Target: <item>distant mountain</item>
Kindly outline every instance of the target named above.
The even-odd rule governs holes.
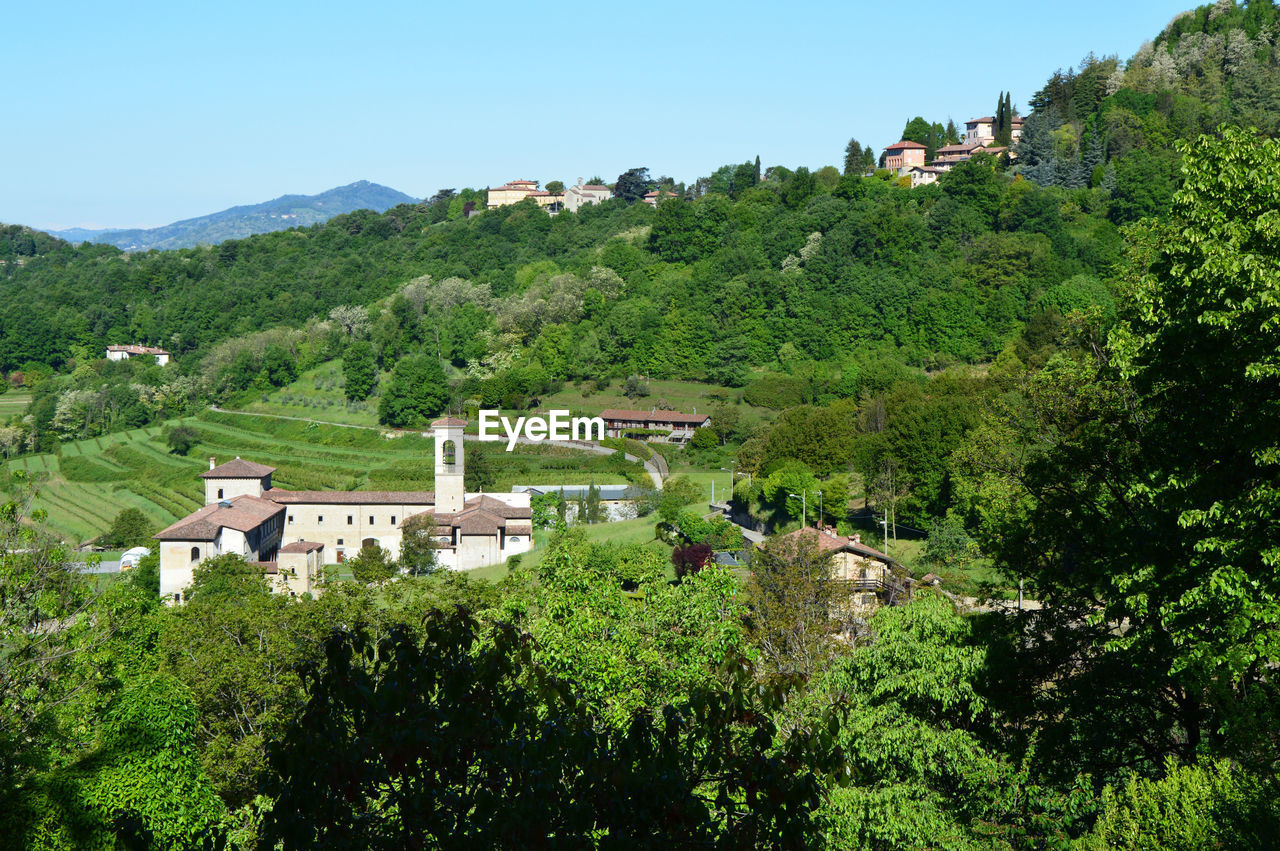
[[[337,215],[363,209],[383,212],[399,204],[416,203],[416,199],[388,187],[362,180],[314,195],[288,195],[260,204],[241,206],[151,229],[99,230],[76,228],[47,232],[70,242],[109,243],[127,251],[186,248],[202,244],[216,244],[226,240],[323,222]]]

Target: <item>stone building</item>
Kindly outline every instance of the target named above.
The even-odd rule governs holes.
[[[206,506],[159,532],[162,598],[180,603],[197,565],[206,558],[232,553],[260,566],[279,591],[316,593],[320,567],[352,557],[365,545],[379,546],[398,559],[404,521],[427,513],[435,522],[439,564],[462,571],[498,562],[533,548],[529,493],[466,494],[464,483],[464,419],[444,418],[432,423],[435,435],[435,491],[293,491],[272,486],[274,468],[237,458],[218,466],[213,458],[203,474]]]

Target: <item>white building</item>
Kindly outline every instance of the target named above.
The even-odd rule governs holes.
[[[608,186],[600,184],[584,184],[582,178],[578,178],[578,184],[567,187],[564,194],[564,205],[567,210],[575,212],[582,206],[599,203],[613,198],[613,194]]]
[[[155,535],[160,542],[161,596],[178,603],[192,580],[195,567],[204,559],[232,552],[261,567],[264,573],[274,577],[277,590],[297,593],[318,591],[319,569],[325,564],[342,562],[368,544],[383,548],[398,559],[404,521],[417,515],[430,514],[435,521],[438,545],[437,558],[441,566],[464,570],[496,563],[533,548],[529,493],[466,494],[464,488],[464,419],[444,418],[431,424],[435,432],[435,491],[295,491],[272,487],[273,468],[236,458],[219,466],[210,458],[210,469],[200,475],[205,481],[205,506]]]
[[[133,355],[150,355],[154,357],[158,365],[163,366],[169,362],[171,353],[161,348],[151,347],[135,344],[128,345],[108,345],[106,351],[106,358],[113,361],[129,360]]]

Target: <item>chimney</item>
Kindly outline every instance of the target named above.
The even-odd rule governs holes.
[[[216,461],[215,457],[210,456],[209,461],[209,470],[215,469]]]
[[[860,533],[855,533],[853,536],[853,542],[860,545],[861,543]]]

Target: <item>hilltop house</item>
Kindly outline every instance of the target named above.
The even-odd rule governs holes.
[[[602,412],[600,416],[605,422],[607,436],[616,438],[631,436],[656,439],[662,442],[682,444],[688,442],[697,428],[709,427],[710,416],[658,410],[643,411],[626,409],[610,409]]]
[[[584,184],[581,177],[576,184],[568,187],[564,194],[564,208],[569,211],[575,212],[581,207],[589,204],[593,204],[612,199],[613,194],[608,186],[600,184]]]
[[[515,204],[527,198],[531,198],[541,207],[552,213],[558,212],[564,207],[565,194],[552,193],[539,189],[537,181],[527,180],[514,180],[502,186],[489,189],[487,205],[489,209]]]
[[[159,532],[162,597],[178,603],[192,580],[195,567],[206,558],[234,552],[262,569],[278,591],[294,593],[315,592],[321,565],[341,561],[369,543],[386,549],[397,559],[405,519],[427,513],[434,518],[438,545],[437,558],[442,567],[465,570],[495,563],[532,548],[530,498],[528,493],[464,493],[463,419],[443,418],[431,424],[435,432],[435,491],[290,491],[272,486],[274,468],[237,458],[218,466],[211,457],[209,470],[204,472],[205,506]]]
[[[668,189],[662,189],[660,190],[653,190],[645,194],[642,198],[643,202],[655,208],[661,200],[678,197],[676,193]]]
[[[925,166],[926,146],[912,141],[903,140],[884,149],[885,161],[885,168],[899,176],[907,175],[914,166]]]
[[[134,344],[128,345],[108,345],[106,349],[106,359],[114,361],[127,360],[136,355],[149,355],[154,357],[157,364],[164,367],[169,361],[171,356],[169,352],[161,348]]]
[[[988,146],[995,142],[994,130],[995,118],[990,116],[971,119],[966,122],[965,143],[982,147]],[[1011,139],[1014,143],[1021,137],[1025,118],[1015,115],[1011,119]]]
[[[817,546],[820,552],[832,554],[831,579],[840,583],[848,592],[848,603],[855,611],[881,604],[892,605],[909,595],[913,580],[902,575],[902,568],[889,556],[862,543],[859,534],[848,537],[839,535],[831,528],[816,529],[806,527],[783,536],[783,540],[797,547],[802,541]]]

